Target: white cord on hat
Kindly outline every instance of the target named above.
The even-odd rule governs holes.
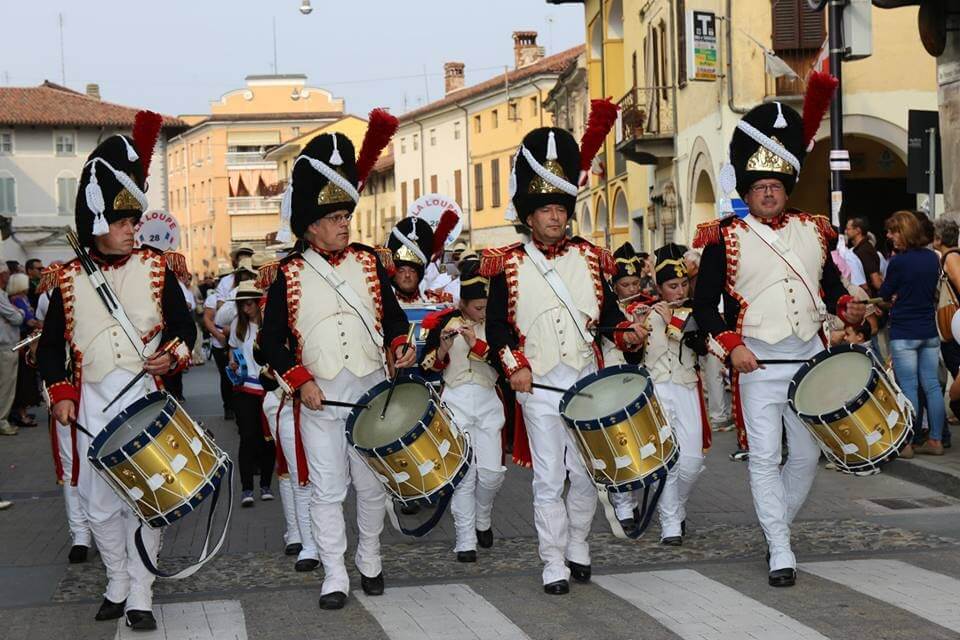
[[[109,169],[117,180],[137,201],[145,212],[148,208],[148,202],[145,194],[127,174],[117,170],[109,162],[98,156],[89,160],[83,167],[90,166],[90,179],[84,190],[87,207],[94,213],[93,230],[93,235],[98,236],[107,234],[109,230],[109,225],[103,215],[106,209],[106,204],[96,176],[96,163],[101,163]],[[128,147],[128,152],[132,148],[121,135]],[[136,156],[131,161],[138,160]]]
[[[396,226],[391,230],[391,235],[396,238],[418,258],[424,265],[428,265],[428,260],[419,247],[413,240],[405,235]],[[416,223],[414,223],[411,237],[415,238]]]
[[[774,102],[777,108],[778,114],[773,125],[774,128],[781,129],[787,128],[788,125],[783,113],[782,108],[782,104],[779,102]]]
[[[740,120],[737,125],[737,128],[744,132],[758,144],[785,160],[796,170],[798,181],[801,168],[799,160],[781,144],[763,133],[747,122]]]
[[[335,166],[339,166],[343,164],[343,161],[338,149],[337,142],[337,133],[332,134],[333,148],[332,152],[330,157],[329,164]]]

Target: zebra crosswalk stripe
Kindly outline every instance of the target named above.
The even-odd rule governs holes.
[[[801,565],[801,570],[840,584],[846,587],[910,612],[920,617],[956,632],[960,631],[960,581],[945,575],[917,567],[901,561],[886,559],[865,559],[858,560],[818,562]]]
[[[183,603],[171,603],[154,606],[153,610],[157,623],[157,630],[153,632],[134,631],[126,627],[123,617],[118,622],[116,640],[247,640],[246,624],[241,604],[238,600],[220,600]]]
[[[593,580],[597,585],[627,601],[682,638],[693,640],[729,640],[735,638],[775,638],[779,640],[826,640],[826,636],[788,616],[695,571],[685,569],[611,575],[594,576]]]
[[[358,593],[357,598],[380,625],[390,640],[425,640],[441,634],[443,638],[456,638],[460,640],[529,640],[528,636],[482,596],[463,584],[440,584],[427,586],[388,588],[382,596],[371,597]]]

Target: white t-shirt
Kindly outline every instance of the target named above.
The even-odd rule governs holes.
[[[49,292],[45,292],[39,296],[35,313],[35,317],[38,321],[43,322],[47,313],[50,301]]]
[[[217,310],[218,300],[217,292],[213,289],[210,289],[204,302],[204,310],[208,309]],[[212,335],[210,337],[211,343],[214,347],[222,349],[224,345]],[[222,331],[223,326],[217,325]],[[216,326],[216,319],[214,319],[214,323]]]
[[[229,273],[221,278],[218,282],[216,289],[217,299],[221,302],[225,301],[230,295],[231,290],[235,288],[235,273]]]
[[[226,298],[222,305],[217,310],[214,319],[214,323],[219,327],[225,327],[230,326],[237,316],[237,307],[235,302],[231,299],[236,295],[237,289],[235,288],[228,293]]]
[[[259,368],[253,354],[253,349],[259,326],[253,322],[248,325],[246,336],[242,341],[237,338],[236,331],[238,320],[235,316],[230,325],[228,341],[231,349],[241,349],[246,366],[246,370],[243,381],[239,388],[243,391],[258,394],[263,394],[263,388],[258,378]]]

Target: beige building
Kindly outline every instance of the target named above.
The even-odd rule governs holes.
[[[304,75],[247,76],[245,87],[228,92],[211,104],[210,115],[182,116],[191,128],[170,141],[167,150],[168,194],[169,209],[181,224],[181,251],[187,256],[189,268],[198,273],[215,273],[227,267],[231,248],[245,243],[259,250],[266,246],[267,235],[277,230],[281,188],[276,161],[264,159],[264,154],[307,131],[340,119],[344,113],[344,102],[323,89],[308,86]]]
[[[383,152],[368,177],[352,219],[351,240],[373,246],[385,243],[385,237],[398,218],[394,174],[394,162],[392,149],[388,146]],[[351,139],[358,154],[367,128],[367,121],[354,115],[347,115],[329,124],[312,130],[284,144],[265,154],[264,159],[274,164],[278,179],[278,187],[282,192],[290,178],[293,163],[310,140],[324,133],[340,133]],[[279,224],[279,196],[273,199],[274,232]]]

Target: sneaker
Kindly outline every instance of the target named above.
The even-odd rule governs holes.
[[[269,487],[260,487],[260,499],[263,501],[270,501],[274,500],[274,496],[271,491]]]
[[[0,500],[0,510],[4,510],[9,508],[13,506],[13,502],[11,501],[4,500]]]
[[[14,436],[18,434],[18,428],[14,426],[8,424],[0,426],[0,435],[10,436]]]
[[[912,459],[915,454],[912,444],[907,443],[903,448],[898,454],[900,458],[905,459]]]
[[[915,454],[940,456],[944,455],[944,448],[941,442],[928,439],[925,443],[913,448]]]
[[[730,454],[729,458],[733,461],[744,461],[748,460],[749,456],[749,450],[737,449],[736,451]]]
[[[249,507],[253,506],[255,502],[254,495],[252,490],[245,490],[242,492],[241,505],[243,507]]]

